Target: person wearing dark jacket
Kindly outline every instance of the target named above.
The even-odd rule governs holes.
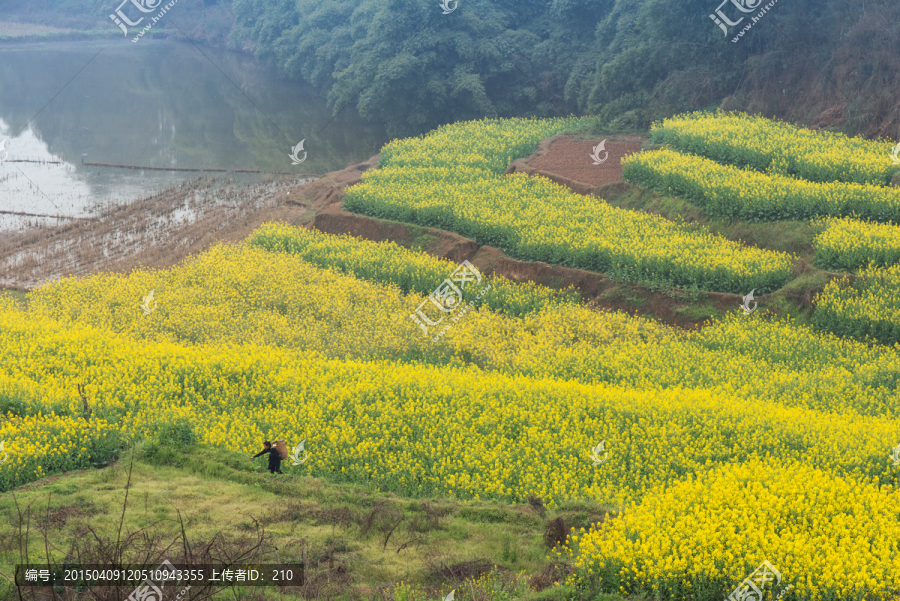
[[[268,468],[271,473],[283,474],[280,469],[281,457],[277,449],[271,445],[270,441],[265,441],[263,450],[255,455],[251,456],[251,460],[265,454],[269,453],[268,462]]]

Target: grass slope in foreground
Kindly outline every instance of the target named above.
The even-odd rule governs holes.
[[[545,558],[571,526],[577,529],[608,517],[607,510],[591,502],[573,503],[548,512],[536,498],[533,504],[513,505],[491,501],[459,502],[436,498],[412,499],[377,491],[373,486],[337,485],[314,478],[290,475],[276,477],[266,473],[264,457],[251,462],[245,454],[196,444],[189,438],[171,436],[138,445],[132,462],[129,452],[103,469],[44,478],[27,487],[0,496],[0,514],[12,519],[0,521],[0,572],[12,576],[16,563],[23,563],[26,531],[31,562],[46,563],[44,536],[46,532],[52,559],[61,563],[70,550],[85,563],[106,563],[110,557],[121,557],[124,563],[210,563],[225,556],[258,563],[301,563],[306,554],[305,584],[301,587],[254,589],[240,586],[221,592],[216,599],[255,601],[295,601],[318,598],[405,601],[437,601],[455,588],[457,601],[476,601],[559,600],[572,596],[572,587],[552,587],[553,579],[565,580],[566,571]],[[0,577],[0,599],[18,599],[17,593]],[[193,558],[185,557],[184,542],[194,550]],[[121,549],[114,549],[121,520]],[[194,586],[183,599],[189,601],[200,587]],[[132,592],[129,588],[114,598],[123,600]],[[621,597],[611,596],[604,601],[618,601]],[[92,527],[99,540],[86,530]]]

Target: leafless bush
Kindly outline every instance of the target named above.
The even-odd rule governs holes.
[[[558,517],[550,522],[544,536],[544,540],[548,547],[552,548],[565,543],[568,537],[569,531],[565,521],[562,517]]]
[[[542,497],[529,496],[527,500],[531,506],[539,516],[543,518],[546,514],[546,509],[544,505]]]
[[[247,534],[239,535],[224,534],[221,530],[203,542],[188,536],[181,512],[177,510],[177,534],[173,537],[157,527],[168,520],[160,520],[144,528],[123,532],[124,518],[128,503],[133,465],[133,451],[121,514],[114,537],[97,531],[93,526],[88,525],[74,531],[71,545],[66,552],[63,566],[107,566],[111,569],[138,564],[157,566],[167,560],[173,564],[187,566],[215,565],[226,566],[247,563],[283,563],[273,557],[273,550],[277,551],[260,522],[249,515],[252,526]],[[12,548],[18,547],[21,564],[54,564],[52,551],[63,553],[49,541],[49,527],[60,523],[72,512],[64,507],[50,515],[49,502],[44,518],[36,520],[43,539],[43,548],[35,555],[29,545],[32,526],[33,502],[23,509],[13,492],[16,510],[11,520],[17,532]],[[71,587],[38,587],[17,589],[20,600],[31,599],[44,599],[108,601],[122,601],[132,592],[134,586],[87,586],[86,590],[80,592]],[[197,582],[190,585],[182,599],[192,601],[211,599],[213,595],[227,587],[213,582]],[[257,590],[248,597],[241,597],[246,601],[265,598]],[[11,576],[0,573],[11,584],[15,584]]]
[[[450,565],[444,565],[443,562],[429,567],[429,578],[436,580],[447,580],[460,581],[468,579],[476,579],[482,575],[491,571],[494,565],[488,560],[484,558],[460,562]]]
[[[541,573],[534,576],[529,580],[529,587],[536,591],[541,591],[551,586],[556,582],[564,582],[572,572],[571,568],[568,564],[555,562],[547,565]]]

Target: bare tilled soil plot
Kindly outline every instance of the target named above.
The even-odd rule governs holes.
[[[570,135],[557,135],[540,142],[537,150],[529,157],[514,161],[506,173],[521,172],[532,174],[537,173],[565,186],[580,194],[592,194],[605,185],[621,182],[623,168],[620,160],[628,155],[639,151],[647,139],[635,136],[610,136],[606,138],[605,149],[598,152],[601,162],[598,166],[591,156],[599,141],[582,140]]]
[[[329,202],[340,201],[340,191],[346,184],[358,182],[360,174],[378,159],[374,157],[369,162],[329,174],[321,180],[313,182],[295,178],[276,178],[269,182],[247,186],[236,186],[227,179],[210,179],[203,177],[187,181],[159,194],[117,207],[97,218],[80,220],[54,227],[33,228],[23,233],[5,231],[0,241],[0,286],[20,290],[31,289],[46,281],[72,275],[82,276],[100,272],[126,273],[137,267],[160,268],[171,267],[221,241],[234,242],[242,240],[265,221],[284,221],[297,224],[313,219],[313,210],[321,210]]]
[[[187,182],[156,196],[118,207],[101,217],[76,221],[56,227],[40,227],[21,233],[5,233],[0,248],[0,285],[16,289],[31,289],[46,281],[71,275],[82,276],[100,272],[127,272],[139,266],[159,268],[178,264],[187,256],[198,253],[219,241],[240,239],[250,233],[260,219],[291,219],[296,211],[285,211],[281,200],[292,184],[284,181],[275,181],[240,190],[202,179]]]

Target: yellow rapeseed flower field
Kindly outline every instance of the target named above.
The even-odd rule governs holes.
[[[885,344],[900,344],[900,265],[885,267],[872,265],[857,273],[852,284],[844,280],[832,280],[816,300],[817,307],[814,316],[815,324],[822,328],[838,334],[865,339],[873,339]]]
[[[396,285],[405,293],[414,292],[428,295],[459,266],[452,261],[409,250],[390,241],[377,243],[350,236],[334,236],[311,229],[290,226],[282,223],[266,223],[254,232],[247,241],[250,246],[278,252],[286,252],[318,266],[335,269],[369,281]],[[490,276],[491,294],[484,296],[484,306],[511,315],[520,316],[552,305],[580,303],[580,294],[572,288],[560,291],[530,283],[520,284],[499,276]],[[471,286],[463,290],[465,300],[470,300],[476,287]]]
[[[323,270],[291,254],[273,253],[245,245],[221,244],[171,270],[136,272],[127,277],[99,274],[86,278],[67,278],[38,291],[31,304],[32,313],[105,329],[111,333],[158,341],[176,341],[182,344],[207,344],[211,343],[254,344],[299,348],[335,356],[378,357],[413,351],[422,344],[419,328],[407,317],[412,309],[397,285],[377,285],[330,270]],[[154,294],[154,311],[146,316],[140,306],[142,298],[152,290]],[[125,304],[124,298],[139,301]]]
[[[45,475],[100,465],[118,450],[121,434],[118,428],[102,419],[91,421],[57,414],[51,410],[47,415],[39,408],[35,413],[22,416],[0,416],[0,442],[4,442],[4,451],[0,456],[0,492],[40,478]],[[0,394],[4,394],[10,382],[6,376],[0,376]]]
[[[345,266],[359,251],[334,253],[333,249],[356,245],[367,254],[394,253],[389,244],[384,251],[373,250],[373,243],[321,234],[293,233],[287,228],[284,234],[294,241],[311,241],[300,258],[295,253],[269,252],[254,248],[220,246],[171,270],[63,280],[31,294],[31,313],[74,326],[90,325],[141,340],[194,345],[251,341],[260,345],[315,352],[328,357],[376,358],[444,364],[471,363],[492,371],[537,378],[545,377],[655,389],[673,387],[716,389],[791,406],[875,416],[900,415],[900,396],[895,373],[900,369],[900,356],[896,351],[837,338],[786,322],[742,317],[736,303],[734,315],[692,334],[680,333],[649,320],[593,310],[572,304],[547,304],[537,312],[530,303],[543,297],[547,289],[515,284],[517,302],[506,306],[533,308],[520,319],[486,308],[469,313],[464,324],[454,328],[434,346],[409,317],[424,298],[421,294],[402,295],[391,283],[402,280],[423,258],[393,254],[393,267],[369,272],[370,282],[312,266],[305,258],[326,267],[335,261]],[[149,316],[140,309],[140,300],[153,288],[158,305]],[[437,278],[448,273],[438,261]]]
[[[773,120],[736,113],[697,113],[676,116],[653,125],[652,140],[679,149],[639,153],[623,159],[625,181],[685,197],[701,206],[709,215],[752,221],[816,218],[823,231],[814,238],[816,264],[825,269],[854,269],[895,266],[900,259],[900,188],[885,185],[900,169],[891,159],[893,142],[867,140],[800,128]],[[861,272],[852,287],[833,281],[820,297],[813,321],[818,327],[843,335],[890,344],[900,342],[898,302],[900,283],[890,270]]]
[[[435,344],[408,316],[456,265],[388,244],[267,223],[242,244],[220,244],[174,268],[64,279],[29,293],[28,309],[0,296],[0,492],[60,471],[99,465],[129,443],[177,428],[202,443],[247,454],[264,439],[306,440],[309,461],[286,470],[340,482],[366,484],[408,495],[521,502],[540,495],[551,508],[567,500],[592,499],[621,512],[595,530],[579,532],[561,552],[576,571],[569,582],[577,587],[602,579],[604,590],[684,600],[730,592],[765,559],[777,566],[800,600],[888,600],[900,587],[898,468],[889,454],[900,441],[900,347],[861,342],[762,315],[729,315],[696,332],[681,332],[647,319],[590,309],[573,294],[489,276],[495,292]],[[577,122],[571,119],[482,121],[446,126],[425,137],[391,142],[384,150],[382,166],[349,192],[360,205],[411,221],[463,228],[479,240],[514,248],[524,256],[568,264],[581,261],[623,277],[729,288],[780,285],[790,270],[789,257],[745,248],[601,203],[582,201],[543,178],[501,175],[512,159],[529,153],[538,140]],[[900,289],[900,265],[863,270],[853,287],[834,281],[819,298],[818,325],[846,335],[894,336],[900,316],[890,291]],[[830,219],[819,243],[847,259],[889,249],[892,229]],[[602,441],[608,455],[596,466],[589,453]],[[866,240],[861,251],[845,242],[855,233]],[[80,384],[92,413],[84,416]],[[153,306],[140,305],[153,289]]]
[[[522,260],[541,261],[603,272],[622,279],[687,286],[734,293],[751,289],[763,291],[779,289],[792,275],[792,258],[785,254],[747,247],[712,234],[689,229],[656,216],[624,210],[572,192],[546,178],[516,173],[505,177],[502,172],[513,158],[527,155],[540,139],[563,128],[569,122],[552,120],[531,122],[485,120],[448,125],[422,138],[397,140],[384,147],[380,168],[366,172],[361,183],[347,189],[345,204],[346,209],[379,217],[443,228],[471,237],[482,244],[493,245]]]
[[[471,316],[465,327],[453,331],[446,337],[446,346],[456,356],[488,369],[535,378],[548,377],[592,383],[606,383],[641,389],[685,388],[718,390],[735,398],[753,398],[788,406],[876,417],[900,416],[900,353],[898,349],[847,340],[786,321],[743,317],[737,307],[735,313],[694,333],[679,332],[639,318],[579,308],[563,307],[528,316],[517,322],[485,311]]]
[[[347,463],[359,445],[377,445],[378,457],[364,452],[364,464],[398,474],[392,452],[413,453],[420,441],[457,439],[490,446],[489,457],[504,458],[503,479],[479,469],[486,457],[470,449],[452,459],[433,454],[417,455],[413,472],[423,474],[448,461],[465,475],[453,472],[453,481],[465,478],[464,494],[521,499],[535,491],[513,485],[526,471],[550,498],[570,498],[564,491],[600,486],[594,493],[613,500],[625,491],[637,496],[645,484],[666,481],[702,467],[710,458],[719,461],[755,453],[791,457],[812,457],[837,472],[891,481],[891,471],[883,447],[899,423],[894,419],[845,415],[841,423],[832,422],[830,412],[744,397],[739,404],[723,391],[672,387],[667,391],[532,378],[480,370],[474,367],[440,368],[407,363],[340,361],[265,346],[184,348],[170,343],[135,342],[127,338],[110,338],[101,330],[72,327],[10,311],[3,313],[2,354],[12,357],[4,366],[4,387],[18,390],[18,411],[28,415],[46,408],[58,414],[80,415],[81,404],[74,385],[84,380],[95,417],[120,426],[124,438],[148,434],[163,425],[185,421],[208,443],[240,449],[262,436],[284,434],[307,441],[311,454],[318,444],[317,457],[335,459],[324,471],[359,475],[359,465]],[[593,481],[580,458],[593,435],[608,440],[611,453],[628,460],[611,462],[604,481]],[[638,440],[669,456],[663,463],[633,454]],[[572,472],[558,481],[548,477],[546,461],[567,463]],[[437,478],[417,483],[427,490],[449,490]],[[355,441],[350,445],[324,443],[332,438]],[[385,427],[393,433],[390,438],[374,440]],[[754,441],[754,431],[766,431],[766,441]],[[28,357],[53,357],[37,364]],[[634,480],[638,464],[644,477]]]
[[[894,142],[851,138],[839,133],[812,130],[759,116],[728,112],[695,112],[675,116],[654,124],[650,130],[653,143],[668,144],[677,149],[709,158],[722,163],[764,171],[774,171],[813,182],[851,182],[884,187],[900,168],[892,163],[890,156]]]
[[[888,266],[900,263],[900,225],[884,224],[848,218],[840,219],[823,219],[824,231],[814,239],[816,263],[825,268],[854,270],[872,264],[878,266]]]
[[[28,444],[34,432],[53,432],[55,415],[77,416],[81,406],[73,385],[84,380],[94,415],[90,427],[114,428],[123,440],[148,436],[166,426],[185,425],[201,442],[247,453],[263,438],[306,439],[310,458],[300,471],[339,481],[367,483],[410,495],[445,495],[457,498],[494,498],[520,502],[532,495],[543,496],[551,507],[562,500],[588,497],[625,508],[640,507],[649,492],[719,467],[761,459],[814,464],[825,473],[859,483],[874,481],[890,486],[897,478],[887,456],[888,444],[900,426],[898,419],[866,417],[795,407],[714,390],[656,390],[509,375],[468,366],[432,367],[412,363],[329,359],[285,349],[250,345],[187,347],[166,342],[137,341],[86,326],[76,327],[5,306],[0,313],[0,355],[10,358],[3,365],[4,387],[17,392],[16,411],[33,419],[2,431],[10,440],[11,467],[0,466],[3,481],[11,485],[39,477],[44,466],[34,466],[24,477],[19,466],[35,456]],[[74,446],[97,445],[102,432],[91,435],[86,424],[71,443],[80,420],[71,416],[59,429],[67,434],[41,448],[64,457],[75,453]],[[814,525],[798,526],[798,536],[813,537],[843,557],[842,534],[816,529]],[[755,562],[755,549],[725,548],[714,554],[721,563],[735,555],[748,564]],[[610,458],[600,466],[590,464],[589,449],[604,440]],[[817,566],[804,560],[791,564],[791,576],[812,579]],[[881,492],[864,491],[871,504],[894,502],[888,488]],[[814,499],[793,502],[804,516],[818,510]],[[728,513],[714,527],[732,528]],[[585,562],[592,557],[587,547],[579,552]],[[35,412],[39,406],[52,414],[48,419]],[[645,562],[655,555],[649,547],[642,557]],[[855,521],[853,528],[867,528],[867,522]]]
[[[603,576],[620,582],[620,591],[656,590],[673,599],[694,599],[697,593],[718,586],[730,593],[764,561],[769,561],[783,576],[782,586],[767,585],[767,598],[772,599],[790,583],[793,588],[791,599],[894,599],[900,580],[900,556],[897,552],[900,527],[896,509],[900,499],[898,491],[863,481],[842,478],[804,462],[769,459],[722,467],[671,486],[657,488],[639,504],[618,519],[576,536],[578,576],[569,579],[574,584]]]
[[[847,216],[856,215],[874,220],[900,222],[900,188],[841,182],[818,183],[775,173],[763,173],[730,165],[724,165],[703,157],[664,149],[659,151],[638,153],[623,159],[623,176],[626,181],[653,189],[683,196],[699,205],[712,215],[749,221],[771,221],[789,219],[804,219],[820,216]]]

